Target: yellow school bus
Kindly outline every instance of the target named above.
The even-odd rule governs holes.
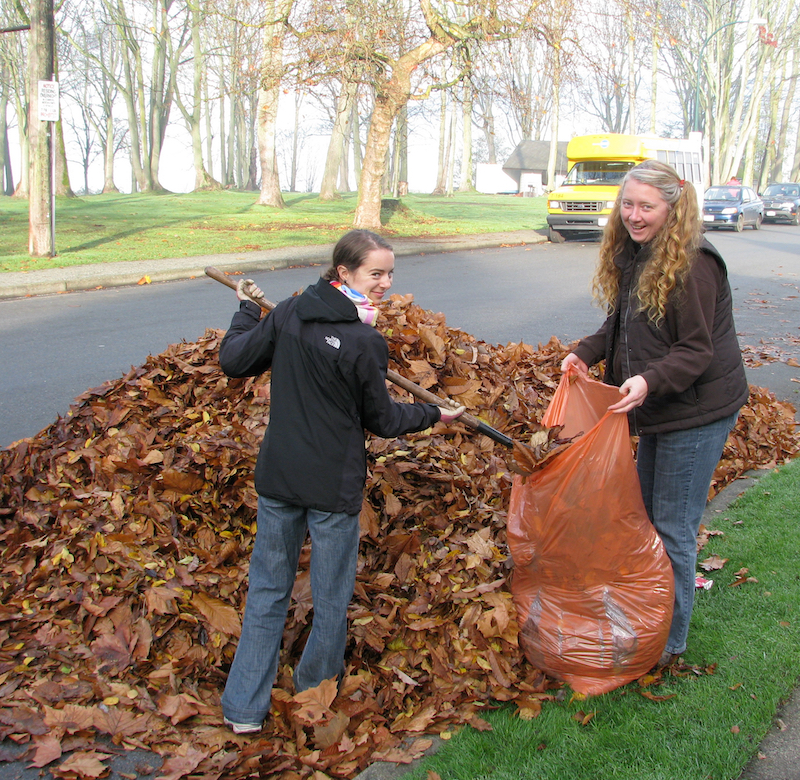
[[[550,241],[560,242],[569,234],[600,234],[605,226],[617,196],[621,180],[630,168],[647,159],[658,159],[673,166],[681,178],[691,181],[702,195],[701,133],[691,133],[689,139],[673,139],[644,135],[639,136],[608,133],[574,137],[567,146],[568,174],[562,185],[548,195],[548,221]]]

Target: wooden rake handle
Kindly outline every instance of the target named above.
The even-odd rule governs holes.
[[[445,400],[391,369],[387,369],[387,376],[388,380],[425,402],[441,406],[446,404]],[[467,427],[509,448],[513,448],[513,439],[466,412],[456,419],[464,423]],[[207,266],[204,273],[211,278],[235,290],[237,289],[237,282],[231,279],[218,269],[212,266]],[[247,296],[264,310],[268,312],[275,308],[275,304],[263,297]]]

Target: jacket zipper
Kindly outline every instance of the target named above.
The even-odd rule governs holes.
[[[633,280],[636,268],[634,258],[634,266],[631,272],[631,277],[629,281],[627,293],[627,306],[623,323],[622,322],[625,332],[625,361],[627,368],[628,378],[632,377],[632,370],[630,362],[630,352],[631,350],[629,340],[630,333],[629,328],[629,320],[631,308],[631,303]],[[637,419],[636,410],[635,408],[631,411],[634,434],[638,435],[638,424]]]

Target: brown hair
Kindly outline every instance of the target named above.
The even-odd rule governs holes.
[[[370,252],[376,249],[386,249],[393,252],[392,246],[383,238],[377,234],[367,230],[357,229],[350,231],[340,238],[333,250],[332,264],[322,275],[325,280],[332,281],[339,280],[337,269],[341,265],[351,272],[356,271],[363,263]]]
[[[638,281],[636,295],[639,301],[639,311],[646,311],[649,319],[658,325],[665,316],[667,300],[676,287],[680,287],[702,240],[702,232],[696,190],[690,181],[682,181],[671,165],[655,160],[647,160],[632,168],[624,178],[602,239],[599,262],[593,283],[594,297],[611,312],[615,308],[621,273],[614,260],[622,251],[630,236],[621,219],[620,209],[626,183],[631,179],[655,187],[669,207],[667,218],[659,232],[650,242],[651,253]]]

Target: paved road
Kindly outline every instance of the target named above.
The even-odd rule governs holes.
[[[0,339],[3,370],[0,379],[0,447],[37,432],[66,412],[74,398],[85,390],[116,378],[173,342],[197,340],[207,327],[226,328],[237,305],[233,292],[205,277],[187,280],[0,301]],[[596,242],[543,244],[398,257],[393,292],[413,293],[420,306],[444,313],[450,326],[460,328],[489,343],[504,343],[521,340],[534,344],[547,341],[552,334],[567,342],[592,332],[602,320],[601,311],[592,305],[589,287],[598,251]],[[800,359],[800,228],[774,225],[740,234],[718,232],[709,235],[727,260],[735,300],[737,325],[742,344],[771,350],[778,357]],[[250,273],[271,300],[278,301],[317,279],[319,266]],[[750,372],[750,381],[771,389],[800,407],[800,370],[781,362],[769,362]]]

